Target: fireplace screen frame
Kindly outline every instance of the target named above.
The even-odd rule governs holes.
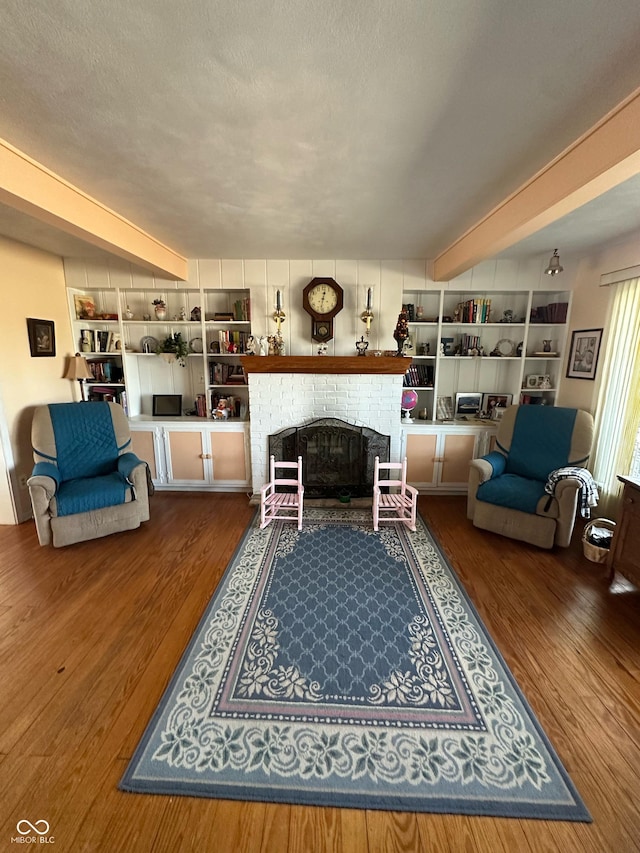
[[[274,456],[277,461],[295,461],[299,455],[303,460],[303,480],[306,498],[337,498],[347,494],[352,497],[369,497],[373,494],[374,464],[377,455],[383,463],[389,461],[391,437],[364,426],[358,426],[336,418],[319,418],[299,426],[287,428],[268,437],[268,454]]]

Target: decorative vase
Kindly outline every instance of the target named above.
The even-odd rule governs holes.
[[[161,321],[165,320],[167,313],[166,308],[158,306],[155,306],[155,312],[156,320]]]

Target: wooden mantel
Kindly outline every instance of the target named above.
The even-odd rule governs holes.
[[[255,373],[294,373],[317,374],[351,374],[355,375],[386,374],[404,374],[411,362],[409,358],[382,356],[343,356],[242,356],[241,361],[246,374]]]

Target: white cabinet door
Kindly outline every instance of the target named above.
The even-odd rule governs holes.
[[[468,473],[470,461],[489,452],[495,428],[487,427],[469,427],[442,424],[429,427],[405,427],[404,438],[404,453],[408,459],[407,472],[408,481],[422,492],[440,491],[444,493],[465,493],[468,486]]]
[[[131,421],[132,444],[131,448],[140,458],[148,462],[154,483],[158,488],[221,491],[245,491],[251,487],[250,454],[247,424],[231,422],[220,424],[194,422],[152,423],[145,421]]]

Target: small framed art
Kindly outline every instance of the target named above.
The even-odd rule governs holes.
[[[443,420],[445,421],[453,419],[453,402],[451,396],[442,396],[437,398],[436,405],[436,416],[437,420]]]
[[[54,357],[56,354],[54,322],[49,320],[27,318],[28,333],[31,357]]]
[[[603,329],[599,329],[581,330],[573,332],[566,375],[569,378],[595,380],[599,351]]]
[[[93,319],[95,316],[95,304],[93,296],[90,296],[82,294],[74,294],[74,305],[77,319]]]
[[[504,409],[512,404],[513,394],[507,394],[485,393],[482,397],[482,411],[491,415],[495,409],[500,408]]]
[[[456,417],[460,417],[468,415],[476,415],[480,410],[483,393],[467,392],[456,394],[456,406],[455,413]]]

